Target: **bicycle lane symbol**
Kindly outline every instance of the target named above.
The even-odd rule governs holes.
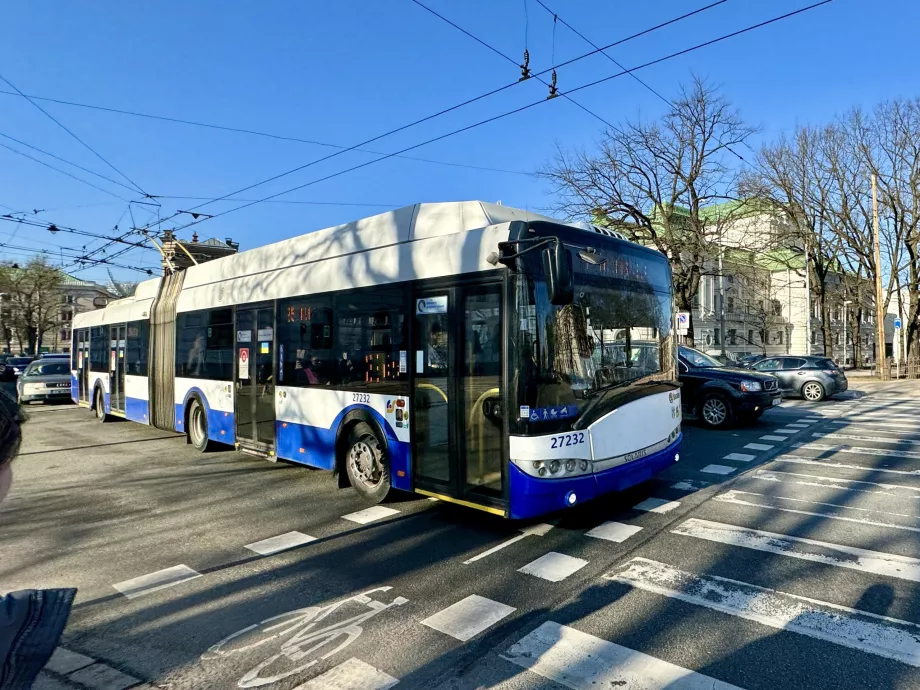
[[[209,648],[200,658],[207,662],[247,654],[256,650],[269,653],[267,657],[244,674],[237,683],[239,688],[251,688],[269,685],[303,672],[351,645],[363,632],[361,624],[392,607],[404,605],[409,600],[396,596],[389,604],[376,600],[371,595],[390,591],[392,586],[382,586],[322,607],[309,607],[280,614],[246,627],[228,636]],[[366,610],[346,618],[340,618],[343,612],[353,605]]]

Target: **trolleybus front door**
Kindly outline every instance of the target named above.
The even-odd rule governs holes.
[[[78,342],[77,364],[77,369],[79,397],[79,402],[89,404],[88,380],[89,378],[89,329],[79,329],[77,338]]]
[[[236,313],[236,361],[235,400],[236,438],[242,447],[268,454],[274,454],[275,423],[273,355],[274,349],[274,308],[270,306],[252,308],[237,308]]]
[[[502,372],[501,283],[486,283],[419,292],[414,300],[415,312],[414,390],[413,394],[415,487],[421,492],[504,515],[504,412],[502,408]]]
[[[110,381],[110,407],[113,412],[125,414],[125,367],[126,325],[110,326],[110,361],[109,365]]]

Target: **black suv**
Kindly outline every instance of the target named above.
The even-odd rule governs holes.
[[[782,395],[776,378],[771,375],[723,365],[715,359],[692,348],[680,347],[678,354],[679,381],[682,385],[681,392],[682,407],[685,418],[698,418],[707,426],[713,428],[724,428],[737,421],[755,421],[764,411],[781,402]]]

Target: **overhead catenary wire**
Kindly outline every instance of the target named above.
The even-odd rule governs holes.
[[[224,200],[254,188],[277,180],[366,145],[431,120],[507,90],[517,85],[520,81],[514,81],[477,96],[390,130],[354,145],[247,186],[190,209],[197,210],[215,201]],[[714,2],[613,42],[601,49],[608,49],[625,43],[706,11],[729,0],[716,0]],[[600,50],[593,50],[546,69],[532,76],[541,76],[561,67],[569,65],[596,54]],[[418,147],[410,147],[396,154],[389,154],[354,168],[364,167],[370,163],[391,158]],[[147,229],[173,219],[180,214],[173,214],[145,227]]]
[[[133,186],[135,190],[145,196],[149,196],[143,189],[100,154],[61,122],[44,109],[35,101],[24,93],[4,76],[0,73],[0,79],[21,96],[31,103],[37,109],[57,125],[114,171]]]
[[[220,217],[313,185],[368,166],[392,157],[476,128],[481,126],[527,110],[546,102],[546,98],[531,103],[435,137],[384,156],[311,181],[219,213],[214,214],[208,218],[193,221],[173,229],[179,231],[212,219]],[[793,17],[833,2],[835,0],[820,0],[820,1],[692,46],[644,63],[632,68],[593,81],[574,88],[565,93],[570,94],[605,83],[634,71],[644,69],[738,36]]]

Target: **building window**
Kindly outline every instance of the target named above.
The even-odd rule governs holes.
[[[816,344],[816,333],[813,329],[811,332],[811,344],[814,345]]]
[[[772,314],[775,316],[782,316],[782,303],[778,300],[771,300],[772,306]]]
[[[754,331],[750,329],[747,332],[747,343],[749,344],[753,344],[754,340]]]
[[[232,309],[226,308],[177,314],[177,336],[175,370],[175,377],[197,378],[228,381],[232,380],[234,347],[233,314]]]
[[[776,334],[776,343],[782,345],[783,343],[783,331],[777,331]]]
[[[714,345],[719,345],[721,344],[720,339],[721,341],[721,333],[719,328],[715,328],[714,331]]]
[[[727,332],[727,344],[732,346],[736,345],[736,329],[729,329]]]
[[[735,305],[734,301],[734,297],[728,296],[726,299],[726,306],[727,312],[734,312]]]
[[[835,333],[834,338],[834,344],[836,345],[840,345],[840,333]]]

